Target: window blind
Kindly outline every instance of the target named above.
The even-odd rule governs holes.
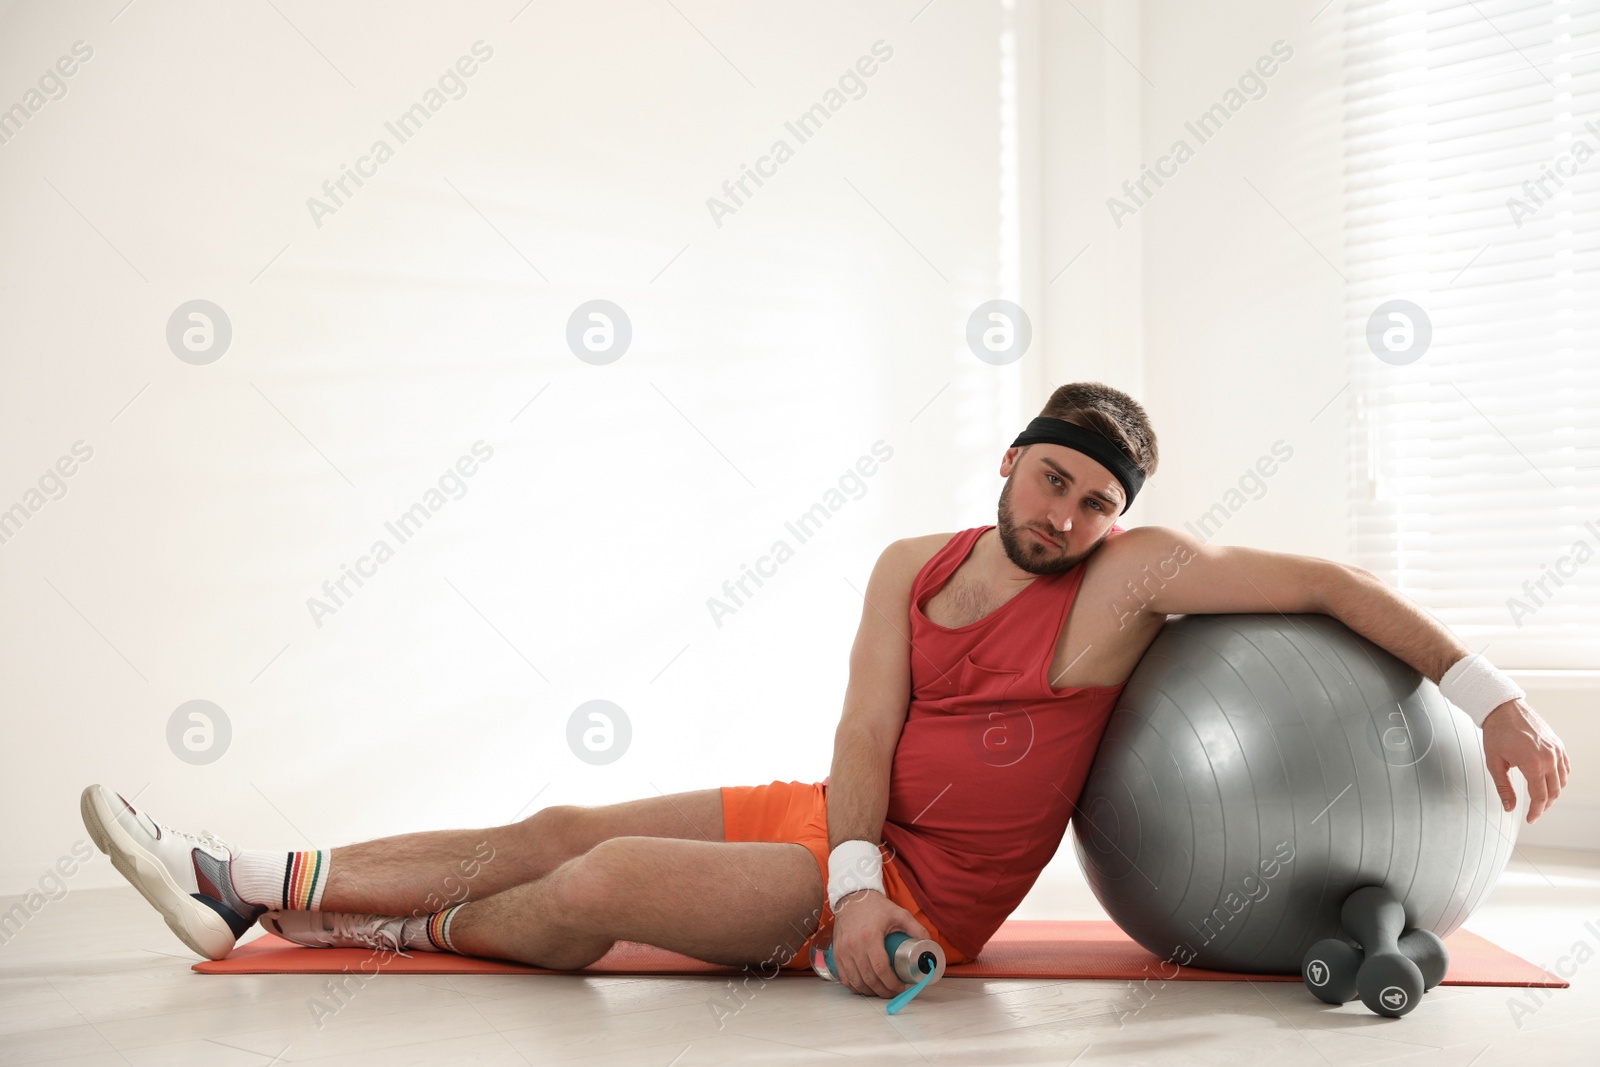
[[[1351,3],[1344,10],[1347,313],[1351,367],[1352,557],[1436,615],[1472,648],[1506,668],[1600,668],[1600,0]],[[1377,355],[1368,340],[1372,314],[1391,300],[1410,300],[1423,314],[1384,319],[1394,344]],[[1416,358],[1405,342],[1426,317],[1432,343]]]

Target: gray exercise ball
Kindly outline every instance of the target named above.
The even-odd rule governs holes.
[[[1075,851],[1095,896],[1122,931],[1163,960],[1166,978],[1174,964],[1229,971],[1293,975],[1309,945],[1338,933],[1341,903],[1363,885],[1386,885],[1404,904],[1408,925],[1446,936],[1461,925],[1495,884],[1511,853],[1527,806],[1525,782],[1514,772],[1520,802],[1514,812],[1504,812],[1485,764],[1480,732],[1464,713],[1448,705],[1433,682],[1327,615],[1184,615],[1169,620],[1138,664],[1112,713],[1073,817]]]

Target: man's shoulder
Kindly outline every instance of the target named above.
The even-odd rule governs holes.
[[[899,545],[898,551],[911,556],[921,555],[925,559],[930,557],[962,531],[911,536],[891,543],[891,549]]]
[[[887,567],[897,582],[909,587],[917,575],[933,556],[961,531],[911,536],[890,542],[881,553],[880,566]]]
[[[1071,684],[1114,685],[1126,681],[1165,621],[1167,616],[1146,610],[1141,597],[1152,572],[1158,581],[1172,576],[1170,569],[1163,573],[1160,562],[1172,552],[1174,531],[1163,527],[1146,526],[1126,529],[1108,536],[1087,560],[1076,598],[1089,606],[1087,610],[1074,610],[1060,638],[1067,663],[1076,665],[1068,677],[1079,679]]]
[[[1178,568],[1190,560],[1203,543],[1184,531],[1162,526],[1141,526],[1123,530],[1108,537],[1088,559],[1080,594],[1110,603],[1131,602],[1134,608],[1142,606],[1137,593],[1130,591],[1147,589],[1150,581],[1162,582],[1176,576]]]
[[[1092,558],[1107,561],[1116,560],[1125,565],[1137,566],[1156,557],[1173,554],[1180,545],[1192,545],[1196,540],[1187,534],[1169,527],[1153,525],[1128,528],[1114,526]]]

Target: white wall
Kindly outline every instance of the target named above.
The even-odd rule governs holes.
[[[107,782],[172,823],[260,847],[327,845],[407,830],[500,822],[536,803],[593,803],[731,783],[825,776],[866,574],[890,539],[993,521],[998,453],[1019,425],[1021,386],[1043,349],[1006,368],[980,363],[965,346],[964,323],[980,300],[1018,296],[1017,144],[1001,145],[1003,25],[1017,15],[996,5],[641,3],[571,4],[251,5],[22,3],[0,12],[0,107],[15,102],[80,39],[94,52],[0,149],[0,509],[23,500],[47,468],[81,439],[93,456],[0,547],[0,687],[7,741],[0,797],[8,812],[0,891],[21,891],[82,836],[75,798],[87,782]],[[894,54],[794,155],[719,228],[705,204],[881,40]],[[418,533],[319,626],[306,606],[479,440],[494,453]],[[320,227],[306,205],[480,39],[494,54]],[[635,329],[628,353],[605,367],[579,361],[564,343],[568,314],[594,297],[622,305]],[[632,745],[617,763],[591,767],[567,748],[567,718],[591,698],[617,702],[632,720]],[[164,339],[173,309],[197,297],[220,304],[233,325],[231,347],[209,366],[180,361]],[[174,709],[195,698],[216,702],[233,726],[226,755],[202,767],[178,759],[165,736]],[[820,501],[879,439],[893,452],[805,545],[784,524]],[[783,538],[796,552],[735,614],[714,624],[706,601]],[[74,884],[116,884],[102,863]]]
[[[1123,175],[1135,172],[1142,152],[1140,110],[1146,86],[1123,53],[1137,61],[1141,29],[1140,5],[1114,0],[1070,5],[1046,3],[1033,8],[1038,13],[1040,184],[1038,231],[1042,248],[1036,281],[1045,354],[1039,379],[1030,382],[1029,415],[1036,413],[1055,386],[1075,380],[1103,381],[1139,397],[1147,396],[1144,351],[1142,220],[1137,217],[1119,230],[1110,225],[1103,200]],[[1144,505],[1160,483],[1154,480],[1138,500],[1141,513],[1128,518],[1139,525],[1153,522]]]

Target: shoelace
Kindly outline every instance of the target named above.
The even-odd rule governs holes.
[[[164,834],[185,838],[198,844],[206,845],[224,850],[231,856],[236,852],[231,846],[208,830],[203,829],[197,834],[189,833],[163,825],[162,830]]]
[[[226,851],[230,857],[236,852],[231,845],[207,829],[203,829],[197,834],[180,830],[165,824],[157,823],[147,815],[143,816],[151,825],[155,826],[162,837],[171,837],[182,838],[195,844]]]
[[[335,922],[332,932],[335,938],[342,938],[356,941],[372,949],[391,952],[407,958],[415,958],[404,950],[402,935],[404,919],[386,919],[368,927],[361,916],[340,916]],[[398,923],[398,928],[390,929]]]

